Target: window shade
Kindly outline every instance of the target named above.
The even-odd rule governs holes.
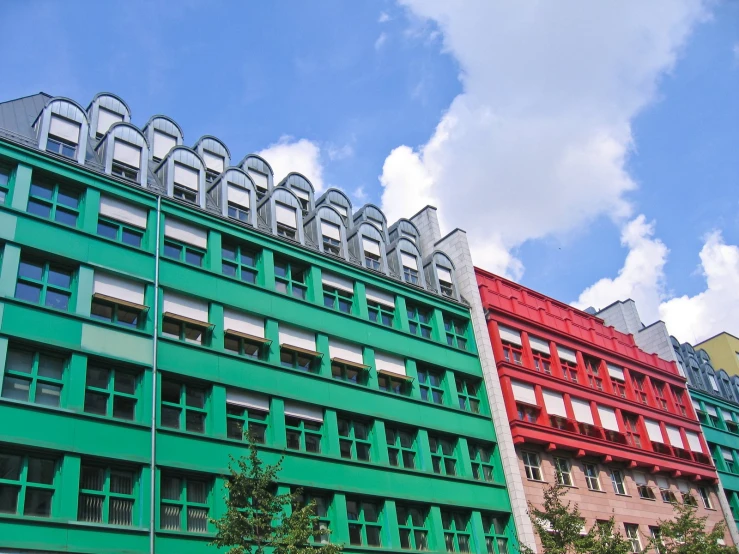
[[[515,344],[516,345],[521,346],[522,344],[520,332],[505,326],[500,325],[498,326],[501,339],[503,341]]]
[[[658,442],[664,444],[664,441],[659,423],[653,420],[648,419],[644,419],[645,425],[648,433],[649,439],[653,442]]]
[[[188,225],[180,220],[167,218],[165,222],[165,237],[174,239],[203,249],[207,249],[207,233],[204,229]]]
[[[130,144],[124,141],[115,138],[114,145],[114,149],[113,158],[114,160],[136,168],[140,168],[141,158],[141,148]]]
[[[696,411],[703,411],[699,403],[699,402],[694,399],[691,399],[693,406]]]
[[[227,193],[228,197],[228,202],[234,203],[247,209],[251,208],[250,207],[250,194],[248,190],[238,186],[228,183]]]
[[[557,351],[560,359],[577,365],[577,359],[575,351],[564,347],[558,346]]]
[[[255,185],[259,188],[266,190],[269,188],[269,178],[266,174],[250,169],[248,173]]]
[[[684,494],[686,494],[690,492],[690,488],[687,482],[686,482],[682,480],[678,480],[677,482],[677,486],[680,492]]]
[[[539,338],[531,336],[529,336],[529,340],[532,350],[549,355],[550,355],[550,349],[549,342]]]
[[[276,217],[277,222],[295,229],[297,228],[296,217],[296,209],[279,203],[276,203],[275,207]]]
[[[370,287],[366,287],[366,297],[368,301],[376,302],[383,305],[395,309],[395,296],[376,289]]]
[[[717,411],[715,407],[709,405],[707,406],[706,407],[706,411],[710,416],[714,417],[718,417]]]
[[[49,134],[75,144],[79,144],[80,124],[53,114],[52,113],[50,125]]]
[[[105,196],[100,196],[100,214],[115,220],[129,224],[142,229],[146,229],[147,223],[147,210],[142,208],[136,207],[132,205],[113,198]]]
[[[300,199],[302,200],[309,201],[310,199],[310,194],[306,191],[303,190],[296,187],[292,188],[291,187],[292,192]]]
[[[124,121],[123,115],[114,112],[101,107],[99,107],[96,133],[103,135],[108,131],[113,124]]]
[[[163,311],[166,313],[171,313],[194,320],[204,322],[208,322],[208,303],[205,301],[165,291],[164,296],[164,304]]]
[[[384,353],[375,351],[375,363],[377,371],[385,371],[405,376],[406,374],[405,363],[404,359]]]
[[[665,477],[659,476],[656,477],[656,482],[659,488],[665,490],[669,490],[670,486],[668,481]]]
[[[543,395],[546,409],[549,415],[554,415],[567,418],[567,415],[563,397],[560,393],[544,390]]]
[[[733,463],[734,460],[733,457],[731,450],[721,447],[721,450],[723,458],[728,461]]]
[[[193,190],[198,191],[199,189],[199,171],[188,166],[175,162],[174,167],[174,175],[173,179],[175,183]]]
[[[703,451],[699,437],[697,433],[690,431],[686,431],[686,435],[690,449],[694,452],[703,452]]]
[[[224,330],[231,330],[261,338],[265,338],[265,327],[263,318],[243,312],[229,309],[224,309]]]
[[[623,369],[617,366],[611,364],[607,364],[608,373],[611,378],[621,381],[625,381]]]
[[[572,397],[571,402],[576,420],[581,423],[594,424],[591,407],[590,403],[586,401]]]
[[[378,241],[373,240],[366,237],[363,237],[362,239],[364,251],[379,257],[381,256],[380,249],[380,245]]]
[[[601,422],[602,427],[606,429],[618,432],[619,431],[617,419],[616,414],[614,409],[608,407],[598,406],[598,412]]]
[[[94,276],[93,293],[98,294],[140,305],[144,305],[145,289],[145,285],[137,282],[122,278],[106,273],[95,271]]]
[[[707,375],[712,388],[714,391],[718,392],[719,390],[715,377],[710,373],[707,374]]]
[[[267,396],[248,391],[233,389],[227,389],[227,403],[246,407],[263,411],[269,411],[269,399]]]
[[[725,421],[729,422],[733,422],[732,414],[728,410],[722,409],[722,414]]]
[[[287,345],[311,351],[316,351],[316,341],[314,332],[292,327],[288,325],[280,324],[279,327],[279,341],[281,345]]]
[[[537,405],[534,387],[531,385],[516,381],[511,381],[511,385],[515,401],[522,402],[533,405]]]
[[[353,282],[349,280],[334,274],[328,273],[322,273],[322,281],[323,285],[347,292],[353,294],[354,290],[354,286]]]
[[[331,206],[335,208],[340,215],[344,217],[348,217],[348,211],[347,207],[331,202]]]
[[[215,172],[219,173],[223,173],[225,161],[223,157],[207,151],[208,150],[203,150],[203,159],[207,168]]]
[[[330,238],[339,241],[341,240],[340,229],[338,225],[322,220],[321,221],[321,230],[322,236]]]
[[[177,140],[175,137],[163,132],[154,129],[153,148],[153,156],[157,158],[162,159],[166,156],[171,149],[177,145]]]
[[[645,474],[640,472],[634,472],[633,475],[634,480],[637,485],[648,485],[648,482]]]
[[[323,423],[323,409],[319,407],[301,403],[290,401],[285,401],[285,406],[284,410],[286,416],[296,417],[302,419],[320,422]]]
[[[437,265],[436,268],[439,281],[442,282],[452,284],[452,278],[451,271],[448,269]]]
[[[401,257],[402,264],[403,266],[414,270],[418,269],[416,257],[402,252]]]
[[[329,339],[329,355],[332,360],[337,358],[349,361],[358,364],[364,364],[363,357],[362,348],[360,345],[343,342],[333,339]]]
[[[670,425],[666,425],[666,429],[669,441],[672,446],[680,448],[684,448],[684,446],[680,432],[678,428]]]

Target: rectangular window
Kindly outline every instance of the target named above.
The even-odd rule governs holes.
[[[572,474],[571,462],[567,459],[554,457],[555,467],[555,479],[558,484],[569,486],[574,486]]]
[[[625,399],[626,396],[624,369],[609,363],[607,365],[607,370],[610,377],[613,390],[615,395]]]
[[[338,279],[332,276],[324,276],[323,281],[323,302],[326,307],[348,314],[352,313],[353,299],[353,290],[351,282],[343,283],[344,279]]]
[[[202,266],[206,251],[203,249],[197,248],[188,244],[170,239],[165,239],[163,251],[163,256],[172,259],[178,260],[197,267],[202,267]]]
[[[642,448],[641,432],[639,431],[638,420],[638,416],[623,413],[627,441],[630,445],[638,448]]]
[[[15,293],[15,297],[22,300],[64,311],[69,311],[74,279],[74,272],[56,263],[31,260],[22,258],[19,263],[18,276]]]
[[[390,427],[385,428],[388,451],[389,461],[392,466],[408,469],[415,469],[417,453],[416,432]]]
[[[57,471],[57,460],[48,458],[3,452],[0,455],[0,513],[40,517],[52,517],[52,502],[55,491],[55,479]]]
[[[632,373],[632,380],[637,400],[639,402],[646,405],[648,404],[648,396],[646,392],[646,387],[645,378],[637,374]]]
[[[2,397],[20,401],[35,403],[47,406],[58,407],[62,405],[61,399],[65,376],[66,359],[57,355],[9,346],[7,353],[2,392]]]
[[[423,400],[439,404],[444,404],[443,374],[442,372],[419,366],[417,373],[420,393]]]
[[[168,316],[165,314],[163,318],[162,327],[162,335],[168,337],[178,340],[194,344],[206,345],[208,337],[208,328],[206,323],[179,317]]]
[[[408,379],[404,377],[387,372],[382,372],[378,371],[377,377],[378,381],[378,388],[383,391],[403,395],[407,395],[411,387]]]
[[[564,379],[575,383],[578,383],[578,366],[577,357],[575,351],[561,346],[557,346],[557,351],[563,373]]]
[[[707,509],[713,509],[712,501],[711,500],[709,490],[707,487],[699,487],[699,493],[701,497],[703,505]]]
[[[656,479],[660,492],[663,502],[670,503],[676,503],[677,501],[676,497],[674,493],[671,489],[668,480],[664,477],[658,476]]]
[[[388,327],[392,327],[395,313],[394,309],[379,303],[368,300],[368,306],[369,320]]]
[[[736,466],[732,450],[725,448],[721,447],[721,451],[722,457],[724,462],[725,470],[731,473],[736,473]]]
[[[297,240],[297,216],[295,208],[278,203],[275,204],[276,222],[276,231],[278,235],[293,240]]]
[[[73,227],[77,226],[80,213],[81,196],[79,192],[67,186],[44,181],[31,182],[27,211],[32,214]]]
[[[603,381],[601,369],[600,370],[601,361],[591,356],[584,356],[585,368],[589,386],[592,388],[603,391]]]
[[[668,411],[668,402],[665,393],[665,383],[652,379],[652,385],[653,389],[658,406],[662,409]]]
[[[296,500],[297,505],[301,507],[306,506],[312,502],[314,503],[313,532],[316,534],[310,538],[311,543],[326,544],[330,543],[330,536],[326,531],[330,528],[331,524],[329,516],[329,509],[331,505],[331,498],[324,495],[315,494],[311,491],[304,491]]]
[[[183,430],[190,432],[203,434],[206,430],[206,424],[207,410],[206,406],[207,392],[205,388],[178,382],[163,377],[161,391],[161,426],[167,428]]]
[[[164,472],[161,477],[161,486],[160,529],[165,530],[185,531],[197,533],[206,533],[209,529],[208,521],[210,506],[210,483],[203,479],[180,476]]]
[[[455,380],[460,409],[475,413],[480,413],[479,385],[480,385],[479,381],[475,381],[457,376],[456,376]]]
[[[260,336],[242,332],[237,329],[232,329],[227,326],[224,336],[224,349],[249,358],[257,359],[261,359],[265,350],[265,345],[269,343],[270,341]]]
[[[376,271],[381,271],[381,255],[380,244],[379,242],[366,237],[362,237],[363,250],[364,254],[365,266]]]
[[[594,491],[602,491],[599,478],[599,470],[595,464],[584,463],[583,465],[588,489]]]
[[[659,527],[650,526],[649,528],[651,537],[654,541],[653,546],[656,554],[661,554],[662,550],[661,549],[662,544],[661,535],[661,531]]]
[[[102,366],[91,363],[87,368],[84,410],[85,412],[103,416],[132,421],[136,419],[136,412],[139,393],[138,377],[134,373],[116,368]]]
[[[371,457],[372,443],[370,435],[372,425],[366,422],[339,417],[338,424],[340,443],[341,458],[365,461],[370,461]]]
[[[382,544],[381,535],[382,537],[382,504],[350,497],[346,499],[347,513],[347,517],[349,524],[349,536],[351,545],[360,546],[380,547]]]
[[[642,551],[641,541],[640,539],[638,525],[634,524],[624,523],[625,532],[627,538],[631,544],[631,553],[641,553]]]
[[[116,138],[114,142],[113,157],[111,171],[112,174],[133,181],[138,181],[142,149],[139,147]]]
[[[444,325],[446,334],[447,344],[450,346],[456,347],[463,350],[466,350],[467,344],[467,323],[457,319],[444,316]]]
[[[321,220],[320,224],[321,228],[323,248],[323,252],[333,254],[337,256],[341,256],[341,231],[339,226],[330,222]]]
[[[623,474],[621,470],[615,469],[610,469],[610,476],[615,493],[619,495],[626,495],[627,492],[624,479]]]
[[[429,549],[428,540],[428,509],[418,506],[398,504],[396,507],[398,524],[400,536],[401,548],[405,549],[418,550],[424,551]]]
[[[144,234],[144,230],[110,219],[101,216],[98,221],[97,228],[97,234],[104,237],[141,249]]]
[[[134,526],[134,509],[136,497],[138,475],[130,470],[83,463],[81,468],[79,488],[78,521],[124,526]]]
[[[456,469],[458,460],[456,450],[457,440],[451,438],[429,435],[429,442],[431,453],[433,471],[438,474],[450,476],[458,475]]]
[[[448,297],[454,297],[454,288],[453,281],[450,269],[442,267],[437,265],[436,270],[441,294]]]
[[[306,278],[307,270],[292,262],[284,260],[276,260],[274,265],[276,290],[286,295],[305,300],[307,291]]]
[[[539,415],[539,409],[535,407],[519,403],[516,404],[517,410],[517,415],[519,420],[531,423],[536,423]]]
[[[97,230],[98,235],[138,248],[142,247],[144,234],[147,226],[147,210],[108,196],[101,196],[100,200]]]
[[[269,397],[249,392],[232,389],[228,389],[226,398],[227,434],[228,438],[239,440],[244,440],[247,433],[251,434],[254,443],[265,444],[268,425],[269,409]]]
[[[522,459],[523,459],[526,477],[531,480],[542,481],[542,474],[540,464],[541,464],[539,456],[537,453],[527,452],[523,451],[522,454]]]
[[[315,453],[321,453],[321,444],[323,436],[323,412],[321,409],[308,405],[291,402],[285,402],[285,420],[287,439],[287,448],[289,449]]]
[[[509,554],[508,545],[508,540],[506,536],[506,517],[501,515],[496,515],[486,512],[482,512],[481,515],[484,534],[485,534],[486,548],[488,554]],[[495,549],[497,546],[497,552]]]
[[[638,492],[641,499],[656,500],[654,492],[648,482],[647,477],[644,473],[636,472],[633,475],[635,483],[636,483]]]
[[[471,552],[471,535],[469,527],[470,515],[467,513],[445,510],[441,510],[441,515],[444,534],[445,545],[447,552],[457,552],[464,553]]]
[[[550,354],[542,352],[536,350],[532,350],[532,355],[536,371],[549,375],[551,375],[551,358]]]
[[[468,442],[468,450],[472,468],[473,477],[478,480],[483,481],[494,482],[493,446],[472,442]]]
[[[188,166],[175,162],[174,165],[173,188],[173,197],[192,203],[197,204],[198,200],[199,182],[199,171]]]
[[[250,198],[250,194],[249,190],[243,188],[228,182],[227,189],[227,212],[229,217],[247,223],[249,222]],[[210,171],[206,173],[206,179],[209,175],[215,177]]]
[[[255,284],[257,280],[258,270],[257,266],[258,260],[257,254],[248,247],[240,245],[224,243],[222,247],[222,273],[227,276],[235,278],[248,283]]]
[[[407,315],[409,323],[409,329],[412,334],[425,338],[430,339],[432,335],[432,311],[409,303],[407,306]]]
[[[0,165],[0,204],[4,204],[6,199],[9,192],[10,177],[12,172],[9,168]]]
[[[419,283],[418,273],[417,258],[413,255],[401,252],[401,260],[403,268],[403,280],[411,284],[418,285]]]
[[[118,325],[136,329],[141,327],[145,320],[144,316],[146,309],[144,305],[145,287],[143,283],[139,283],[113,275],[95,271],[93,291],[93,297],[91,303],[91,317]]]
[[[77,151],[81,126],[80,124],[65,118],[52,114],[47,138],[46,151],[54,153],[72,159],[76,158]]]
[[[349,363],[348,361],[332,359],[331,368],[333,378],[335,379],[363,385],[367,382],[369,367],[358,363]]]
[[[159,161],[163,159],[173,147],[177,145],[177,138],[164,132],[154,129],[152,155],[154,161]]]

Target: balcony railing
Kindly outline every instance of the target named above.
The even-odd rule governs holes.
[[[671,455],[673,454],[670,447],[662,443],[661,443],[653,441],[651,443],[654,451],[662,454]]]

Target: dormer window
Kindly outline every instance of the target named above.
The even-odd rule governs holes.
[[[115,139],[114,146],[112,168],[112,174],[134,181],[138,181],[141,161],[141,148],[119,139]]]
[[[206,182],[211,183],[223,172],[225,161],[223,157],[214,153],[204,150],[203,153],[203,157],[206,168]]]
[[[228,183],[228,216],[232,218],[245,222],[248,222],[248,218],[250,206],[250,200],[249,191],[232,183]]]
[[[310,204],[310,197],[309,193],[303,190],[296,188],[291,189],[297,197],[301,205],[303,212],[308,212]]]
[[[377,241],[366,237],[362,237],[363,251],[364,249],[365,266],[370,269],[380,271],[381,265],[381,256],[380,243]]]
[[[155,161],[161,161],[172,148],[177,145],[177,141],[176,137],[155,129],[153,135],[153,145],[152,156]]]
[[[77,150],[80,134],[80,124],[52,113],[47,141],[46,150],[72,159],[76,159]]]
[[[439,283],[440,290],[442,295],[450,297],[454,297],[454,290],[451,272],[449,269],[440,266],[436,266],[436,270]]]
[[[269,188],[269,179],[268,175],[258,171],[251,169],[248,172],[248,173],[254,183],[256,188],[257,198],[261,200],[262,197],[268,192]]]
[[[401,252],[401,260],[403,268],[403,280],[414,285],[419,285],[418,271],[417,258],[414,256],[404,252]]]
[[[378,218],[373,217],[369,215],[367,215],[367,219],[374,224],[377,225],[381,232],[384,228],[384,224],[382,220]]]
[[[197,203],[199,174],[197,170],[176,162],[174,164],[173,193],[173,197],[193,203]]]
[[[282,204],[276,203],[275,207],[276,221],[277,222],[276,229],[278,235],[288,238],[292,240],[297,240],[297,216],[295,208]]]
[[[341,240],[340,227],[333,223],[321,219],[321,228],[323,243],[323,251],[329,253],[339,256],[341,253]]]
[[[124,121],[124,116],[120,114],[99,106],[98,110],[98,114],[96,134],[96,138],[99,139],[103,137],[113,124]]]
[[[400,232],[401,237],[407,239],[411,241],[415,244],[416,240],[416,235],[412,233],[402,230]]]
[[[330,205],[339,213],[342,218],[346,221],[348,217],[348,211],[347,207],[341,205],[334,202],[330,202]]]

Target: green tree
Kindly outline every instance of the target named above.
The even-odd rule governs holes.
[[[659,549],[660,554],[736,554],[736,548],[718,544],[719,539],[723,539],[726,527],[723,521],[718,522],[709,533],[706,527],[707,517],[700,517],[696,515],[697,507],[695,503],[682,503],[674,502],[673,507],[675,514],[674,519],[667,521],[659,520],[659,538],[651,538],[648,543],[647,548],[654,547]]]
[[[237,459],[231,457],[230,471],[225,498],[227,513],[218,520],[211,520],[218,530],[216,536],[210,545],[229,548],[228,554],[264,554],[268,550],[274,554],[337,554],[342,551],[342,546],[334,544],[318,544],[319,537],[328,535],[330,530],[319,527],[315,513],[315,501],[302,505],[302,489],[286,494],[275,494],[277,479],[283,459],[273,465],[265,465],[260,459],[252,438],[248,435],[249,456]]]
[[[607,520],[598,521],[591,530],[593,542],[591,554],[628,554],[632,551],[631,546],[631,542],[617,530],[615,530],[615,521],[613,515]]]

